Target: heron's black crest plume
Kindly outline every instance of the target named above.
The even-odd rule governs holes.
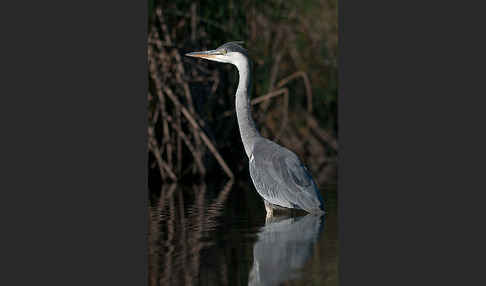
[[[238,52],[242,53],[246,55],[248,54],[247,50],[240,45],[245,43],[242,41],[235,41],[231,42],[228,42],[217,48],[220,49],[225,49],[229,52]]]

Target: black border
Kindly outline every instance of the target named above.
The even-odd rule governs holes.
[[[2,8],[2,36],[0,100],[1,151],[2,255],[4,270],[1,276],[1,285],[47,284],[52,285],[143,285],[147,282],[147,187],[146,112],[147,66],[146,57],[147,1],[13,2]],[[482,8],[465,9],[466,5],[440,3],[440,7],[421,1],[346,2],[347,42],[344,46],[344,1],[339,1],[340,41],[339,152],[340,285],[457,285],[484,284],[482,265],[484,242],[482,217],[484,181],[482,162],[484,158],[484,104],[478,101],[484,97],[483,71],[469,68],[484,66]]]
[[[2,263],[5,267],[0,279],[3,285],[146,285],[148,281],[147,233],[148,229],[147,150],[146,144],[147,108],[147,1],[24,1],[9,3],[10,7],[2,7],[2,56],[1,112],[2,116],[1,186],[2,193]]]
[[[485,157],[483,135],[485,118],[484,105],[479,102],[485,93],[481,78],[484,60],[484,44],[478,42],[484,31],[484,20],[478,7],[469,10],[471,3],[461,5],[418,1],[373,1],[349,2],[340,1],[340,51],[339,152],[340,262],[340,285],[482,285],[486,281],[480,270],[481,261],[471,262],[474,257],[482,260],[484,252],[484,235],[480,234],[483,225],[482,214],[484,199],[478,198],[485,186],[482,163]],[[344,45],[343,6],[346,6],[346,44]]]

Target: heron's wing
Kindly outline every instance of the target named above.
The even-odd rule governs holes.
[[[294,153],[287,149],[271,141],[265,139],[257,142],[254,146],[252,158],[250,160],[250,174],[257,190],[262,197],[270,203],[289,208],[300,208],[309,211],[322,208],[322,198],[309,172]]]

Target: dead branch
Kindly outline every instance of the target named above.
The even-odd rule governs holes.
[[[312,96],[312,91],[309,79],[306,73],[302,71],[298,71],[281,80],[277,83],[277,87],[281,87],[283,86],[292,80],[298,77],[302,77],[303,79],[306,91],[307,101],[307,110],[309,114],[311,114],[313,109],[312,100],[313,94]]]
[[[156,159],[162,178],[165,178],[164,170],[165,170],[170,178],[171,179],[175,181],[177,178],[176,176],[169,166],[162,158],[158,144],[154,137],[153,130],[150,126],[149,129],[149,149],[153,154]]]
[[[183,106],[181,104],[177,98],[171,93],[166,93],[175,105],[180,105],[182,113],[186,118],[191,125],[197,130],[197,133],[204,142],[213,155],[216,159],[222,168],[230,178],[233,178],[234,176],[232,172],[224,160],[219,153],[210,140],[200,128],[197,123],[195,119],[191,116],[190,112]]]
[[[167,119],[170,124],[172,128],[174,128],[178,135],[178,138],[182,139],[188,149],[189,149],[195,160],[195,162],[201,173],[203,176],[206,172],[205,168],[200,157],[195,154],[197,154],[195,148],[191,143],[187,136],[184,133],[181,128],[179,124],[173,122],[174,120],[169,116],[167,116]],[[179,146],[178,149],[182,149]],[[179,118],[179,122],[180,124],[180,120]]]
[[[334,150],[338,150],[338,144],[335,138],[332,136],[326,131],[320,128],[316,120],[313,116],[309,115],[307,115],[307,121],[309,125],[315,136],[332,147]]]

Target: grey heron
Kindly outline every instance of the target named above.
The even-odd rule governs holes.
[[[263,197],[267,216],[272,216],[274,210],[283,211],[298,209],[313,213],[324,213],[324,201],[310,173],[295,153],[260,135],[252,118],[250,105],[251,79],[250,61],[247,51],[236,42],[228,42],[214,50],[187,53],[186,56],[201,58],[213,61],[234,64],[239,72],[239,80],[236,95],[236,112],[241,137],[246,154],[249,159],[249,172],[254,185],[259,195]]]

